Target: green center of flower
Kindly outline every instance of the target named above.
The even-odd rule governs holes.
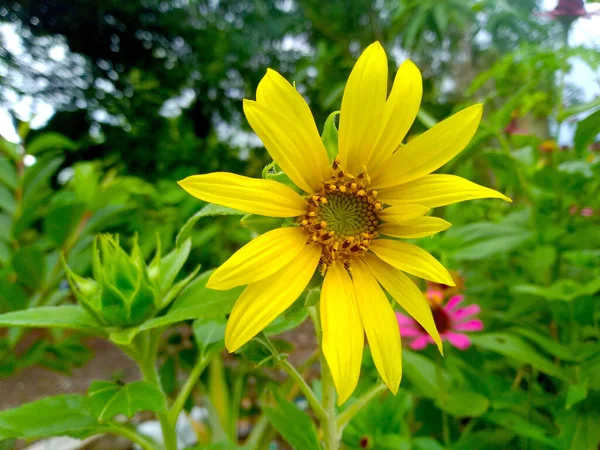
[[[359,197],[352,193],[330,192],[326,197],[327,203],[321,205],[318,211],[317,220],[326,222],[328,230],[334,232],[338,239],[346,239],[351,236],[358,238],[363,233],[367,233],[374,230],[377,224],[375,211],[369,209],[369,204],[366,196]]]
[[[382,209],[382,204],[377,201],[377,191],[368,189],[369,179],[365,172],[356,177],[338,168],[337,162],[333,163],[333,177],[324,183],[321,189],[306,199],[307,205],[306,214],[297,218],[299,223],[309,233],[309,242],[320,244],[323,250],[321,260],[324,273],[329,265],[338,260],[349,266],[352,259],[365,253],[371,241],[377,237],[377,228],[379,224],[378,212]]]

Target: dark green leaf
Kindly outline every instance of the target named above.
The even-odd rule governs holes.
[[[29,247],[23,247],[18,250],[13,257],[12,262],[13,268],[17,274],[18,282],[22,285],[30,288],[36,290],[41,286],[44,280],[46,272],[46,261],[43,253],[36,248],[31,246]]]
[[[545,429],[528,421],[520,416],[510,411],[493,411],[487,413],[483,418],[487,421],[491,422],[508,429],[516,434],[535,440],[547,446],[558,450],[561,448],[557,440],[547,435],[547,433]]]
[[[321,448],[313,422],[308,415],[276,391],[269,391],[263,398],[261,402],[262,409],[271,422],[273,426],[290,446],[295,449],[310,450],[321,450]]]
[[[12,312],[0,315],[0,327],[12,327],[59,328],[72,329],[95,335],[105,335],[104,331],[80,306],[66,305],[58,306],[39,307],[26,310]]]
[[[97,380],[92,382],[88,390],[88,395],[90,399],[90,405],[92,412],[97,418],[99,422],[104,422],[111,419],[117,415],[122,414],[129,418],[141,411],[165,412],[167,407],[165,398],[161,391],[152,383],[145,381],[135,381],[124,385],[117,383],[106,381],[99,381]]]
[[[508,357],[513,358],[521,363],[530,365],[549,375],[554,376],[564,381],[569,381],[569,378],[563,370],[552,362],[543,356],[531,346],[517,336],[506,333],[489,333],[485,334],[475,334],[471,335],[471,339],[475,345],[488,350],[496,352]]]
[[[44,231],[47,233],[57,246],[61,247],[72,234],[78,226],[84,213],[85,209],[84,205],[80,203],[71,203],[59,206],[51,210],[43,220]]]
[[[600,442],[600,414],[596,411],[580,411],[572,410],[561,414],[557,420],[561,428],[560,438],[562,445],[560,450],[597,450]]]
[[[23,198],[24,208],[27,208],[32,200],[32,198],[36,196],[41,188],[59,168],[65,158],[59,157],[46,156],[38,159],[35,164],[26,169],[23,180],[23,185],[24,189]]]
[[[509,330],[529,339],[546,351],[554,356],[566,361],[571,361],[576,360],[573,350],[566,346],[552,339],[548,336],[541,334],[530,328],[516,327]]]
[[[48,132],[35,136],[31,141],[26,144],[26,151],[28,154],[35,155],[50,150],[68,150],[72,151],[77,149],[77,145],[72,140],[61,134],[53,132]]]

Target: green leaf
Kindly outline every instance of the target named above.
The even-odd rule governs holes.
[[[437,383],[437,379],[436,366],[431,360],[420,354],[403,348],[402,357],[404,370],[403,371],[405,377],[416,387],[420,394],[426,397],[435,399],[439,395],[439,391]],[[447,374],[443,373],[446,381],[450,381]]]
[[[77,145],[72,140],[61,134],[53,132],[45,132],[45,133],[35,136],[31,141],[26,144],[26,151],[28,154],[35,155],[50,150],[61,150],[59,151],[67,150],[72,151],[77,149]]]
[[[560,450],[597,450],[600,439],[600,414],[596,411],[591,411],[581,412],[573,410],[562,414],[557,420],[561,429],[560,438],[562,445]]]
[[[16,207],[16,201],[13,195],[7,188],[0,184],[0,211],[5,211],[10,215],[14,214]]]
[[[335,121],[336,116],[341,112],[337,111],[333,111],[328,117],[325,122],[321,139],[327,151],[328,156],[331,163],[337,156],[338,152],[338,130],[336,126]]]
[[[167,255],[160,260],[160,273],[159,288],[161,293],[166,293],[172,285],[175,279],[183,267],[189,255],[192,246],[191,239],[188,238],[177,247],[174,249]]]
[[[194,311],[195,317],[188,317],[191,318],[213,316],[221,314],[229,314],[235,302],[241,294],[245,287],[239,287],[225,291],[212,290],[205,286],[213,270],[202,273],[184,289],[175,301],[169,310],[169,314],[173,313],[184,314],[185,310]]]
[[[512,286],[511,292],[517,294],[523,294],[541,297],[547,300],[554,301],[552,300],[569,302],[581,297],[593,295],[600,290],[600,278],[590,280],[587,284],[583,284],[571,279],[562,279],[556,280],[551,286],[542,286],[527,284]]]
[[[273,426],[290,446],[295,449],[310,450],[321,450],[321,446],[319,442],[314,424],[308,415],[291,402],[286,399],[276,391],[268,391],[261,401],[262,410],[271,422]]]
[[[253,214],[247,214],[240,220],[240,224],[245,227],[250,229],[260,234],[263,234],[274,229],[279,227],[284,221],[284,219],[261,216]]]
[[[39,289],[44,280],[46,272],[46,261],[43,253],[33,246],[19,248],[13,257],[12,262],[13,268],[17,274],[18,282],[22,285],[28,287],[33,290]]]
[[[208,204],[189,219],[180,230],[176,238],[176,244],[178,247],[183,244],[188,237],[190,237],[192,230],[196,223],[203,217],[227,215],[245,215],[246,213],[230,208],[213,204]]]
[[[195,320],[193,326],[193,330],[199,353],[205,357],[211,352],[221,350],[225,348],[224,341],[225,332],[227,321],[225,316],[217,316],[215,317],[203,318]]]
[[[95,335],[104,336],[106,335],[105,331],[92,319],[84,309],[78,306],[67,305],[56,306],[40,307],[19,311],[11,312],[0,315],[0,327],[10,327],[14,326],[21,327],[50,328],[57,328],[72,329]]]
[[[499,353],[503,355],[514,359],[524,364],[530,365],[549,375],[556,377],[564,381],[569,381],[569,378],[564,371],[542,355],[531,346],[517,336],[506,333],[488,333],[484,334],[474,334],[470,336],[472,341],[476,346]]]
[[[417,119],[420,121],[422,125],[429,129],[435,126],[438,122],[430,113],[423,108],[421,107],[418,112],[417,115]]]
[[[511,448],[510,443],[514,438],[515,434],[509,430],[493,428],[480,431],[473,432],[465,436],[464,435],[453,445],[452,450],[505,450]]]
[[[17,185],[17,175],[15,166],[5,157],[0,157],[0,183],[2,183],[12,190],[16,189]]]
[[[490,403],[489,399],[475,392],[462,389],[450,389],[445,395],[446,397],[443,402],[440,393],[436,400],[436,406],[453,416],[458,418],[469,417],[478,417],[484,414],[489,409]]]
[[[101,427],[91,412],[88,398],[81,395],[58,395],[44,398],[40,400],[24,404],[16,408],[0,411],[0,439],[16,438],[25,439],[34,439],[55,436],[68,436],[76,438],[83,438],[105,432],[105,428]]]
[[[586,382],[582,384],[573,384],[568,387],[566,398],[565,406],[567,410],[572,408],[576,404],[587,398],[588,394],[588,387]]]
[[[436,440],[432,438],[428,437],[418,437],[412,440],[413,450],[444,450],[444,447]]]
[[[574,137],[574,146],[577,153],[581,153],[586,149],[588,145],[592,143],[600,132],[600,110],[597,110],[584,119],[579,122],[576,129]]]
[[[557,450],[561,448],[557,440],[548,436],[545,429],[528,421],[515,413],[508,411],[492,411],[483,416],[485,420],[506,428],[518,435],[527,437]]]
[[[44,217],[43,222],[44,232],[50,236],[50,237],[58,247],[61,247],[77,228],[85,211],[85,206],[80,203],[67,203],[54,208]]]
[[[478,260],[485,259],[498,254],[507,253],[521,246],[533,236],[533,233],[526,231],[521,231],[512,235],[507,235],[494,237],[480,241],[471,245],[466,246],[457,251],[453,254],[453,258],[458,261],[463,260]]]
[[[573,350],[566,346],[552,339],[548,336],[539,333],[531,328],[516,327],[510,329],[510,331],[518,334],[530,340],[552,355],[566,361],[574,361],[577,359],[574,354]]]
[[[28,208],[33,199],[39,192],[41,188],[50,178],[62,164],[65,158],[60,157],[54,157],[50,156],[40,158],[31,166],[25,171],[23,182],[24,189],[23,196],[23,209]]]
[[[582,104],[572,106],[564,109],[560,115],[556,118],[561,121],[570,116],[584,112],[586,112],[596,108],[600,106],[600,97],[597,98],[589,102]]]
[[[99,422],[104,422],[110,420],[117,415],[122,414],[129,418],[141,411],[165,412],[167,408],[165,397],[159,389],[151,383],[146,381],[135,381],[124,385],[112,382],[96,380],[92,382],[88,390],[88,395],[90,399],[90,405],[92,413],[96,416]]]

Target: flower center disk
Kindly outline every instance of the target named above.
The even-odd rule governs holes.
[[[299,224],[309,233],[309,242],[320,244],[323,248],[321,261],[323,274],[334,261],[339,260],[349,267],[352,259],[365,253],[371,241],[377,237],[377,229],[379,225],[378,212],[382,210],[382,205],[377,199],[377,191],[368,189],[369,179],[365,172],[356,177],[339,169],[335,161],[333,167],[334,174],[330,180],[326,181],[321,189],[306,199],[307,205],[306,214],[298,218]]]

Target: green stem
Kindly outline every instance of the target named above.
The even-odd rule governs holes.
[[[443,361],[442,356],[438,354],[437,356],[436,373],[440,399],[442,407],[442,430],[443,440],[446,447],[449,447],[451,443],[450,436],[448,415],[444,409],[447,399],[447,395],[445,387],[445,382],[443,372]]]
[[[157,446],[155,442],[144,436],[138,433],[134,430],[124,425],[113,422],[109,424],[109,431],[111,434],[118,435],[124,437],[132,442],[137,444],[144,450],[157,450]]]
[[[154,330],[146,334],[140,336],[142,339],[143,350],[139,353],[135,359],[141,371],[143,379],[155,385],[165,396],[156,366],[158,340],[161,334],[161,330]],[[175,431],[175,425],[170,422],[168,413],[156,413],[160,423],[163,436],[164,446],[165,450],[177,450],[177,437]]]
[[[326,420],[327,413],[316,397],[314,393],[302,376],[290,362],[283,358],[279,363],[280,367],[290,376],[300,388],[310,405],[314,413],[320,421]]]
[[[335,408],[336,393],[335,388],[330,370],[324,356],[321,357],[321,367],[322,399],[324,408],[326,412],[324,420],[321,420],[321,425],[323,432],[325,450],[338,450],[341,436],[338,432],[336,416],[336,406]]]
[[[197,360],[184,385],[179,392],[168,414],[169,421],[172,425],[174,427],[178,417],[198,380],[210,360],[210,358],[201,355]]]
[[[358,412],[368,403],[375,397],[386,389],[386,384],[381,383],[374,386],[360,397],[340,414],[337,420],[337,427],[340,433],[342,432],[345,427]]]
[[[269,420],[266,415],[261,415],[261,416],[254,426],[250,435],[246,442],[245,446],[251,450],[259,450],[261,444],[264,436],[269,427]]]

